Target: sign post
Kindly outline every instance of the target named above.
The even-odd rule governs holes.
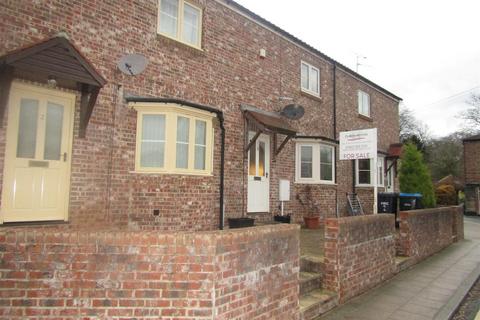
[[[358,130],[344,132],[340,132],[340,138],[339,155],[340,160],[374,159],[371,168],[374,172],[373,173],[374,199],[373,210],[374,214],[377,214],[378,175],[377,134],[377,128],[370,129]]]

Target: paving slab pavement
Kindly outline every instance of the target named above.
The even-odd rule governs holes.
[[[480,275],[480,218],[474,217],[465,217],[465,240],[456,243],[418,264],[400,273],[384,284],[354,299],[326,314],[316,319],[317,320],[439,320],[448,320],[452,315],[457,307]]]

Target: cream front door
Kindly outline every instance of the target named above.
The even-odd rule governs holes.
[[[21,83],[13,82],[9,100],[6,151],[4,169],[0,223],[7,222],[41,221],[54,220],[68,220],[68,208],[70,171],[75,95],[57,90],[47,89]]]
[[[247,212],[269,212],[269,175],[270,153],[270,139],[268,135],[261,134],[257,139],[254,145],[253,144],[248,153],[248,182],[247,205]],[[250,132],[249,136],[251,140],[255,134]]]

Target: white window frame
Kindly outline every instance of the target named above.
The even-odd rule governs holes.
[[[171,174],[202,175],[212,175],[213,165],[213,153],[214,139],[213,118],[216,116],[209,112],[186,107],[174,104],[154,103],[132,103],[132,105],[137,111],[136,153],[135,156],[135,172],[140,173]],[[141,144],[143,120],[143,115],[148,115],[150,114],[156,115],[160,114],[165,115],[165,136],[164,167],[141,167]],[[188,168],[176,168],[176,161],[177,129],[177,120],[179,116],[190,119],[189,125],[188,162]],[[195,126],[196,120],[206,121],[206,132],[205,169],[195,169]]]
[[[319,149],[319,165],[318,163],[320,170],[320,177],[321,177],[321,153],[321,148],[329,148],[331,151],[332,157],[331,161],[332,159],[331,165],[332,163],[332,180],[323,180],[320,178],[320,183],[327,184],[334,184],[335,182],[335,158],[336,160],[335,153],[335,147],[331,145],[325,144],[320,144]]]
[[[355,172],[356,186],[361,187],[371,187],[375,185],[371,182],[374,181],[374,173],[372,169],[373,165],[373,159],[361,159],[364,160],[369,160],[370,162],[370,183],[360,183],[359,180],[359,161],[357,158],[355,161]]]
[[[316,181],[315,177],[318,174],[319,168],[316,168],[315,164],[316,160],[318,162],[316,155],[315,157],[316,145],[313,143],[298,143],[297,146],[297,166],[296,164],[297,170],[296,169],[297,175],[297,181],[307,182],[311,183],[315,183]],[[301,148],[303,147],[311,147],[312,149],[312,177],[309,178],[305,177],[301,177]]]
[[[336,150],[335,146],[327,143],[323,143],[314,141],[297,141],[296,146],[296,160],[295,181],[296,183],[317,184],[329,184],[331,185],[335,184],[335,172]],[[320,180],[321,175],[320,148],[330,148],[332,152],[332,180]],[[301,146],[312,146],[312,178],[301,178]]]
[[[382,187],[386,186],[385,185],[385,157],[379,155],[377,158],[377,186]],[[363,187],[361,186],[371,187],[375,185],[372,183],[374,180],[374,171],[372,170],[373,166],[373,159],[367,159],[370,160],[370,182],[369,184],[361,183],[359,181],[359,159],[355,160],[355,178],[356,186]],[[381,183],[380,182],[380,174],[382,178]]]
[[[300,86],[302,91],[315,96],[320,96],[320,70],[307,62],[301,61],[300,70]],[[304,66],[308,67],[308,88],[303,87],[302,78],[302,66]],[[310,80],[310,76],[312,72],[314,69],[317,73],[317,86],[316,90],[311,88],[312,83]]]
[[[377,178],[377,185],[381,187],[383,187],[386,185],[385,182],[385,157],[383,156],[378,156],[377,161],[377,173],[378,171]]]
[[[390,188],[394,190],[395,186],[395,167],[392,160],[387,160],[386,163],[386,171],[389,167],[390,169],[390,171],[386,172],[386,176],[385,181],[386,185],[384,186],[388,189],[390,189]]]
[[[157,5],[158,3],[157,20],[157,33],[163,36],[174,40],[195,48],[201,50],[202,38],[203,11],[202,8],[194,4],[189,1],[182,0],[178,0],[177,25],[177,33],[176,37],[172,37],[171,35],[161,32],[160,27],[161,12],[161,8],[162,0],[158,0]],[[182,39],[183,35],[184,19],[184,11],[185,3],[194,8],[198,10],[199,14],[199,21],[197,26],[198,30],[198,43],[195,44],[187,42]]]
[[[357,98],[358,108],[358,113],[363,116],[371,118],[371,106],[370,95],[367,93],[361,90],[358,90]],[[366,113],[365,111],[364,101],[364,97],[366,97],[368,102],[366,107],[367,109]]]

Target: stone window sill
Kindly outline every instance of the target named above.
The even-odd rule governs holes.
[[[322,98],[318,95],[316,95],[312,93],[308,92],[304,90],[302,90],[300,91],[301,95],[306,97],[317,101],[322,102]]]
[[[358,117],[361,119],[371,122],[373,122],[373,119],[370,117],[360,114],[358,114]]]

